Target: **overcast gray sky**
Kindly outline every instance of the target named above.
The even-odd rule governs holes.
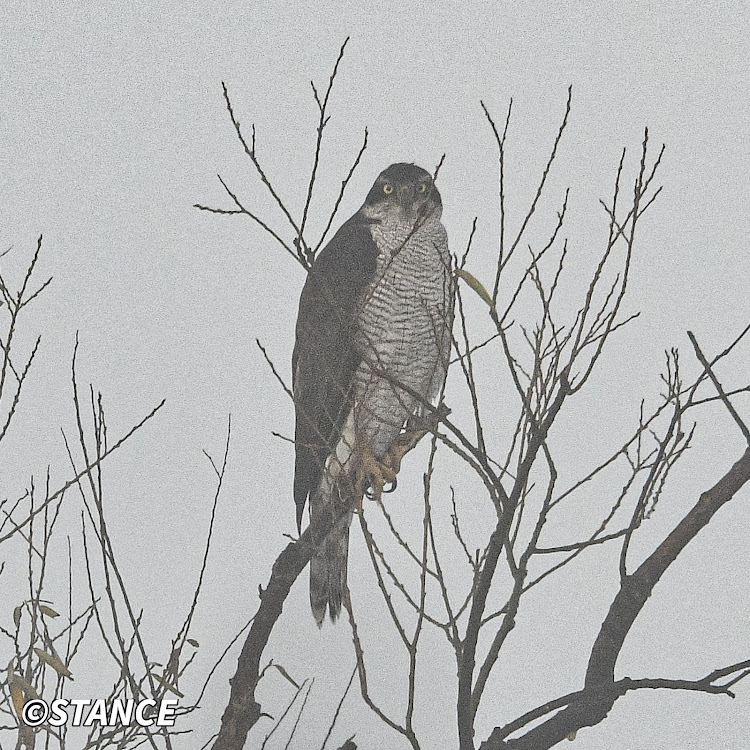
[[[188,607],[210,512],[212,473],[200,449],[219,455],[231,411],[233,443],[203,600],[193,634],[201,642],[194,686],[257,605],[257,593],[294,522],[291,447],[270,434],[293,432],[293,409],[253,343],[259,336],[288,380],[296,307],[304,273],[246,218],[216,216],[194,210],[194,202],[229,207],[215,174],[220,173],[257,212],[282,224],[240,148],[222,103],[221,82],[227,82],[240,122],[257,126],[259,155],[293,209],[300,210],[311,162],[316,114],[308,81],[324,85],[344,37],[352,36],[335,90],[314,221],[321,222],[367,126],[371,142],[339,215],[342,220],[357,210],[376,174],[393,161],[413,161],[431,170],[445,152],[440,184],[451,247],[462,249],[475,215],[480,219],[471,271],[489,276],[496,234],[496,161],[480,98],[500,120],[512,95],[515,104],[508,153],[510,221],[521,219],[563,113],[568,85],[573,85],[573,109],[545,209],[548,222],[569,184],[572,269],[590,270],[605,224],[597,199],[608,195],[623,145],[635,160],[646,124],[653,142],[667,144],[661,178],[665,191],[644,219],[628,305],[643,315],[614,342],[588,394],[576,399],[559,440],[577,446],[592,461],[633,424],[641,396],[657,398],[664,349],[680,345],[688,364],[687,328],[716,353],[747,323],[749,130],[747,81],[749,22],[746,2],[433,2],[200,3],[11,3],[0,22],[0,249],[14,247],[0,262],[2,274],[20,274],[40,232],[45,238],[40,270],[55,279],[20,332],[23,347],[40,331],[44,340],[12,433],[2,447],[2,497],[14,496],[49,464],[58,482],[69,476],[59,428],[73,430],[69,369],[76,330],[80,333],[80,378],[103,390],[111,434],[119,434],[165,397],[166,409],[106,467],[111,531],[153,650],[165,652]],[[746,490],[699,538],[664,579],[638,621],[617,668],[622,676],[695,677],[748,656],[748,500]],[[594,556],[565,585],[552,610],[543,595],[527,616],[480,722],[480,733],[545,699],[581,687],[586,654],[612,596],[616,562]],[[741,685],[737,699],[672,692],[626,697],[604,723],[578,735],[577,749],[667,747],[703,750],[746,748],[750,689]],[[321,711],[344,686],[354,663],[346,626],[317,630],[308,610],[306,580],[295,588],[284,613],[285,627],[267,651],[300,679],[319,675],[313,700]],[[644,552],[742,452],[741,434],[718,411],[705,423],[694,450],[643,539]],[[452,746],[454,666],[435,659],[420,725],[427,747]],[[405,746],[353,700],[341,728],[342,739],[357,731],[364,748]],[[217,729],[235,653],[213,681],[193,748]],[[0,584],[0,622],[7,624],[24,591],[24,567],[10,559]],[[734,386],[747,384],[747,346],[722,374]],[[95,686],[96,662],[82,658],[76,674],[78,691]],[[277,708],[289,685],[280,679],[263,694]],[[310,718],[301,737],[316,738],[328,714]],[[377,689],[388,688],[388,661],[370,677]],[[72,495],[66,523],[75,530],[80,502]],[[497,430],[503,430],[504,408],[497,404]]]

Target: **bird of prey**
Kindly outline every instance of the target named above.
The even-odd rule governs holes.
[[[385,483],[394,482],[404,453],[426,432],[425,423],[445,380],[450,350],[455,285],[446,233],[441,221],[442,199],[428,172],[410,163],[392,164],[379,175],[360,209],[343,225],[316,258],[306,280],[300,299],[292,366],[296,418],[294,495],[299,530],[305,504],[309,500],[311,524],[324,515],[333,519],[345,508],[349,509],[328,534],[311,559],[310,598],[313,614],[320,627],[328,610],[332,622],[338,617],[346,590],[347,549],[351,510],[367,490],[379,498]]]

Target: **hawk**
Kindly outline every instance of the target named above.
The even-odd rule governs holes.
[[[379,498],[385,483],[394,482],[404,453],[425,433],[430,409],[445,381],[450,350],[455,286],[446,232],[441,222],[442,200],[428,172],[410,163],[392,164],[379,175],[360,209],[345,223],[315,259],[301,292],[292,365],[296,419],[294,495],[299,530],[305,504],[309,501],[311,523],[325,514],[333,519],[344,506],[350,510],[340,519],[310,561],[310,598],[313,614],[320,627],[328,610],[332,622],[337,619],[346,590],[347,551],[351,510],[366,489]]]

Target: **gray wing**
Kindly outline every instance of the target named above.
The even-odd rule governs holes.
[[[305,504],[311,494],[316,491],[326,459],[335,448],[344,421],[351,407],[352,381],[362,357],[354,345],[354,328],[359,300],[363,291],[371,281],[376,269],[377,248],[365,220],[356,213],[341,228],[316,258],[302,291],[296,327],[296,339],[292,364],[296,422],[295,427],[295,467],[294,490],[297,524],[299,530]]]

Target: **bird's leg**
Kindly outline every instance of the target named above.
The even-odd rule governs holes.
[[[426,417],[417,418],[413,423],[407,423],[406,429],[398,436],[383,459],[383,464],[389,468],[395,475],[399,473],[404,456],[414,448],[427,433],[433,431],[441,419],[451,412],[444,404],[440,404],[437,409]]]
[[[395,481],[396,474],[389,465],[379,461],[374,457],[371,446],[367,443],[362,449],[360,455],[356,482],[357,494],[360,498],[369,487],[372,492],[372,499],[380,502],[384,485]]]
[[[422,429],[407,429],[400,434],[392,444],[387,453],[383,459],[383,465],[389,468],[395,477],[400,471],[402,461],[405,455],[413,449],[421,439],[430,430]]]

